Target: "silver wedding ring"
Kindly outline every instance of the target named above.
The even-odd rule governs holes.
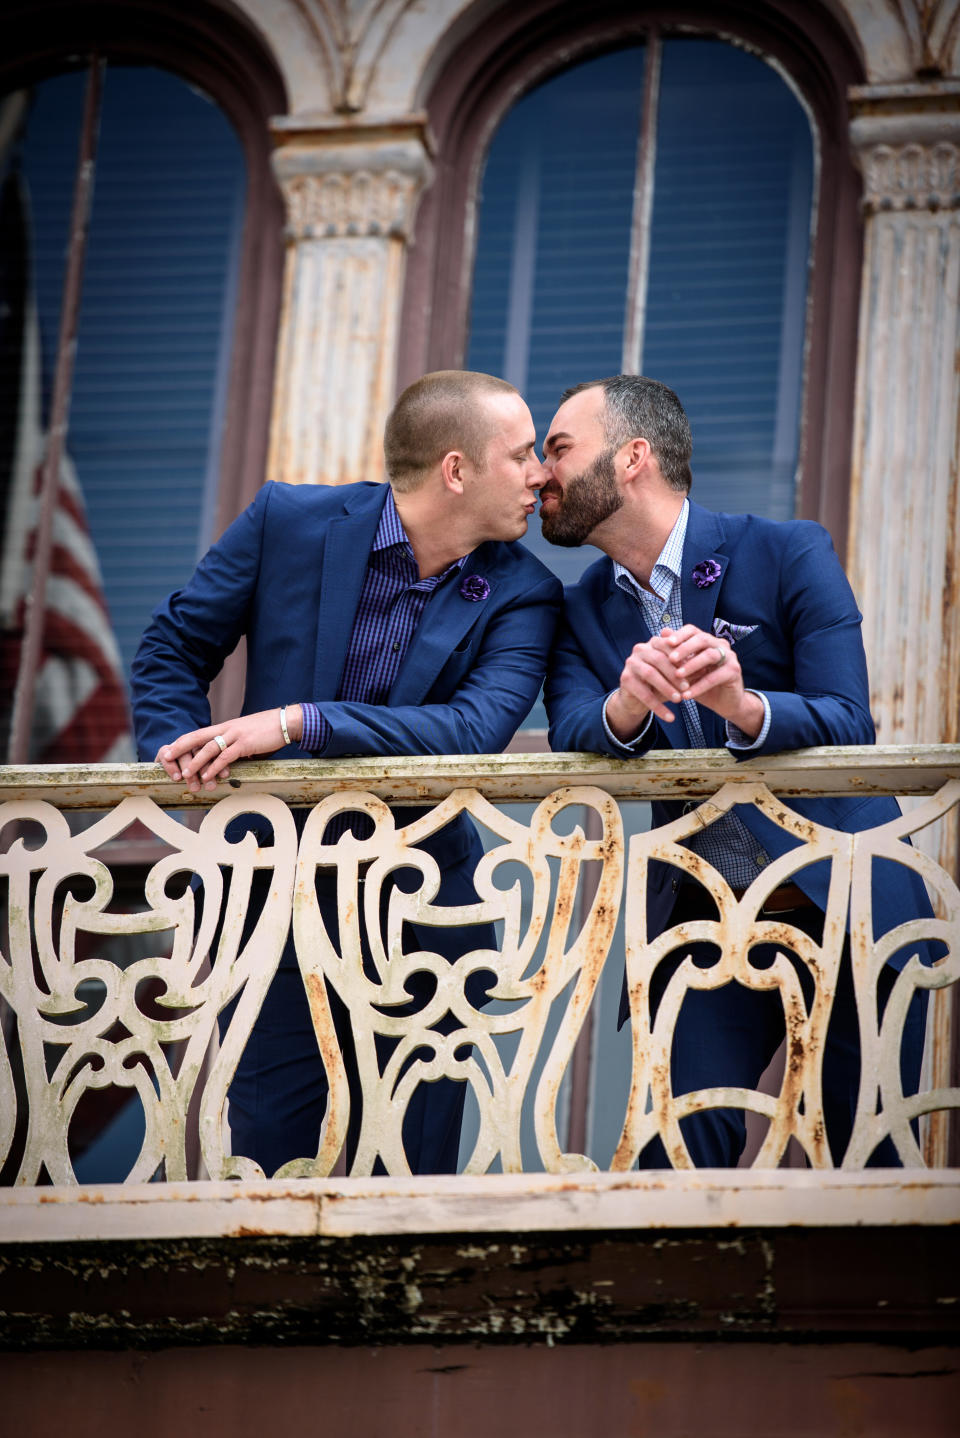
[[[725,650],[719,646],[714,649],[717,656],[717,666],[721,665],[725,662],[726,654]]]
[[[227,741],[223,735],[215,735],[214,740],[218,746],[221,752],[224,752],[228,746]]]

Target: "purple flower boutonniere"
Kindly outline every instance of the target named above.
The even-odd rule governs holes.
[[[692,571],[692,578],[697,588],[706,588],[713,584],[721,576],[722,570],[721,565],[714,560],[708,559],[697,564]]]
[[[459,592],[464,599],[473,602],[479,602],[485,600],[490,595],[490,584],[482,575],[473,574],[465,577],[461,582]]]

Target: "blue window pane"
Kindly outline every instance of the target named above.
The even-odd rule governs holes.
[[[694,437],[694,497],[711,507],[791,517],[799,424],[813,166],[812,134],[802,108],[779,75],[756,57],[719,42],[671,38],[663,46],[643,368],[676,389],[690,415]],[[508,114],[491,147],[481,198],[469,366],[501,374],[520,387],[530,402],[541,442],[562,390],[574,382],[619,372],[621,364],[644,52],[633,48],[569,71],[528,95]],[[609,963],[597,1001],[604,1040],[592,1086],[590,1153],[604,1167],[615,1149],[631,1074],[629,1032],[614,1033],[622,970]],[[525,541],[568,583],[598,556],[596,549],[564,550],[545,545],[534,522]],[[649,824],[646,806],[630,805],[624,819],[631,833]],[[540,707],[529,723],[544,724]]]
[[[785,518],[793,515],[801,398],[807,267],[814,161],[810,127],[802,107],[782,78],[761,59],[720,41],[671,39],[663,45],[643,369],[675,387],[689,412],[694,434],[694,496],[709,506]],[[510,378],[528,397],[541,440],[560,393],[570,382],[620,371],[644,51],[633,47],[572,68],[532,91],[508,113],[491,146],[482,188],[468,365]],[[568,581],[581,571],[589,555],[549,549],[531,534],[528,539]]]
[[[812,189],[813,156],[810,128],[802,107],[780,76],[760,59],[721,42],[676,40],[665,43],[663,52],[643,369],[676,389],[690,417],[694,440],[692,496],[713,509],[757,512],[775,518],[792,518],[800,414],[807,261]]]
[[[644,58],[644,47],[633,47],[586,62],[551,79],[523,98],[507,115],[491,144],[482,188],[467,367],[501,375],[521,389],[529,402],[541,442],[563,389],[581,378],[620,371]]]
[[[105,593],[124,663],[128,666],[154,604],[189,576],[207,540],[216,477],[230,343],[237,250],[243,215],[245,168],[241,144],[226,119],[212,103],[175,76],[155,69],[110,67],[106,77],[67,447],[75,464],[103,574]],[[35,91],[24,149],[24,166],[34,217],[36,282],[47,395],[55,360],[65,253],[86,75],[68,74],[41,83]]]

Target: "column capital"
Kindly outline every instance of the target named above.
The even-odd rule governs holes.
[[[849,93],[851,112],[850,137],[854,157],[864,176],[863,209],[867,214],[911,210],[931,212],[960,209],[960,81],[939,81],[928,83],[853,87]]]
[[[424,114],[359,124],[335,120],[313,120],[309,117],[283,117],[273,121],[272,130],[276,146],[272,162],[287,204],[289,238],[296,240],[353,237],[387,237],[408,240],[418,198],[432,178],[431,147]]]

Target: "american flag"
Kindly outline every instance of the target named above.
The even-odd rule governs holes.
[[[61,464],[45,603],[44,634],[31,723],[29,763],[110,762],[134,758],[122,665],[104,596],[100,568],[74,466],[65,452]],[[34,291],[28,201],[23,179],[14,165],[4,166],[0,154],[0,176],[6,168],[0,200],[0,499],[4,499],[4,526],[0,558],[0,739],[7,750],[33,571],[44,446],[41,339]]]

